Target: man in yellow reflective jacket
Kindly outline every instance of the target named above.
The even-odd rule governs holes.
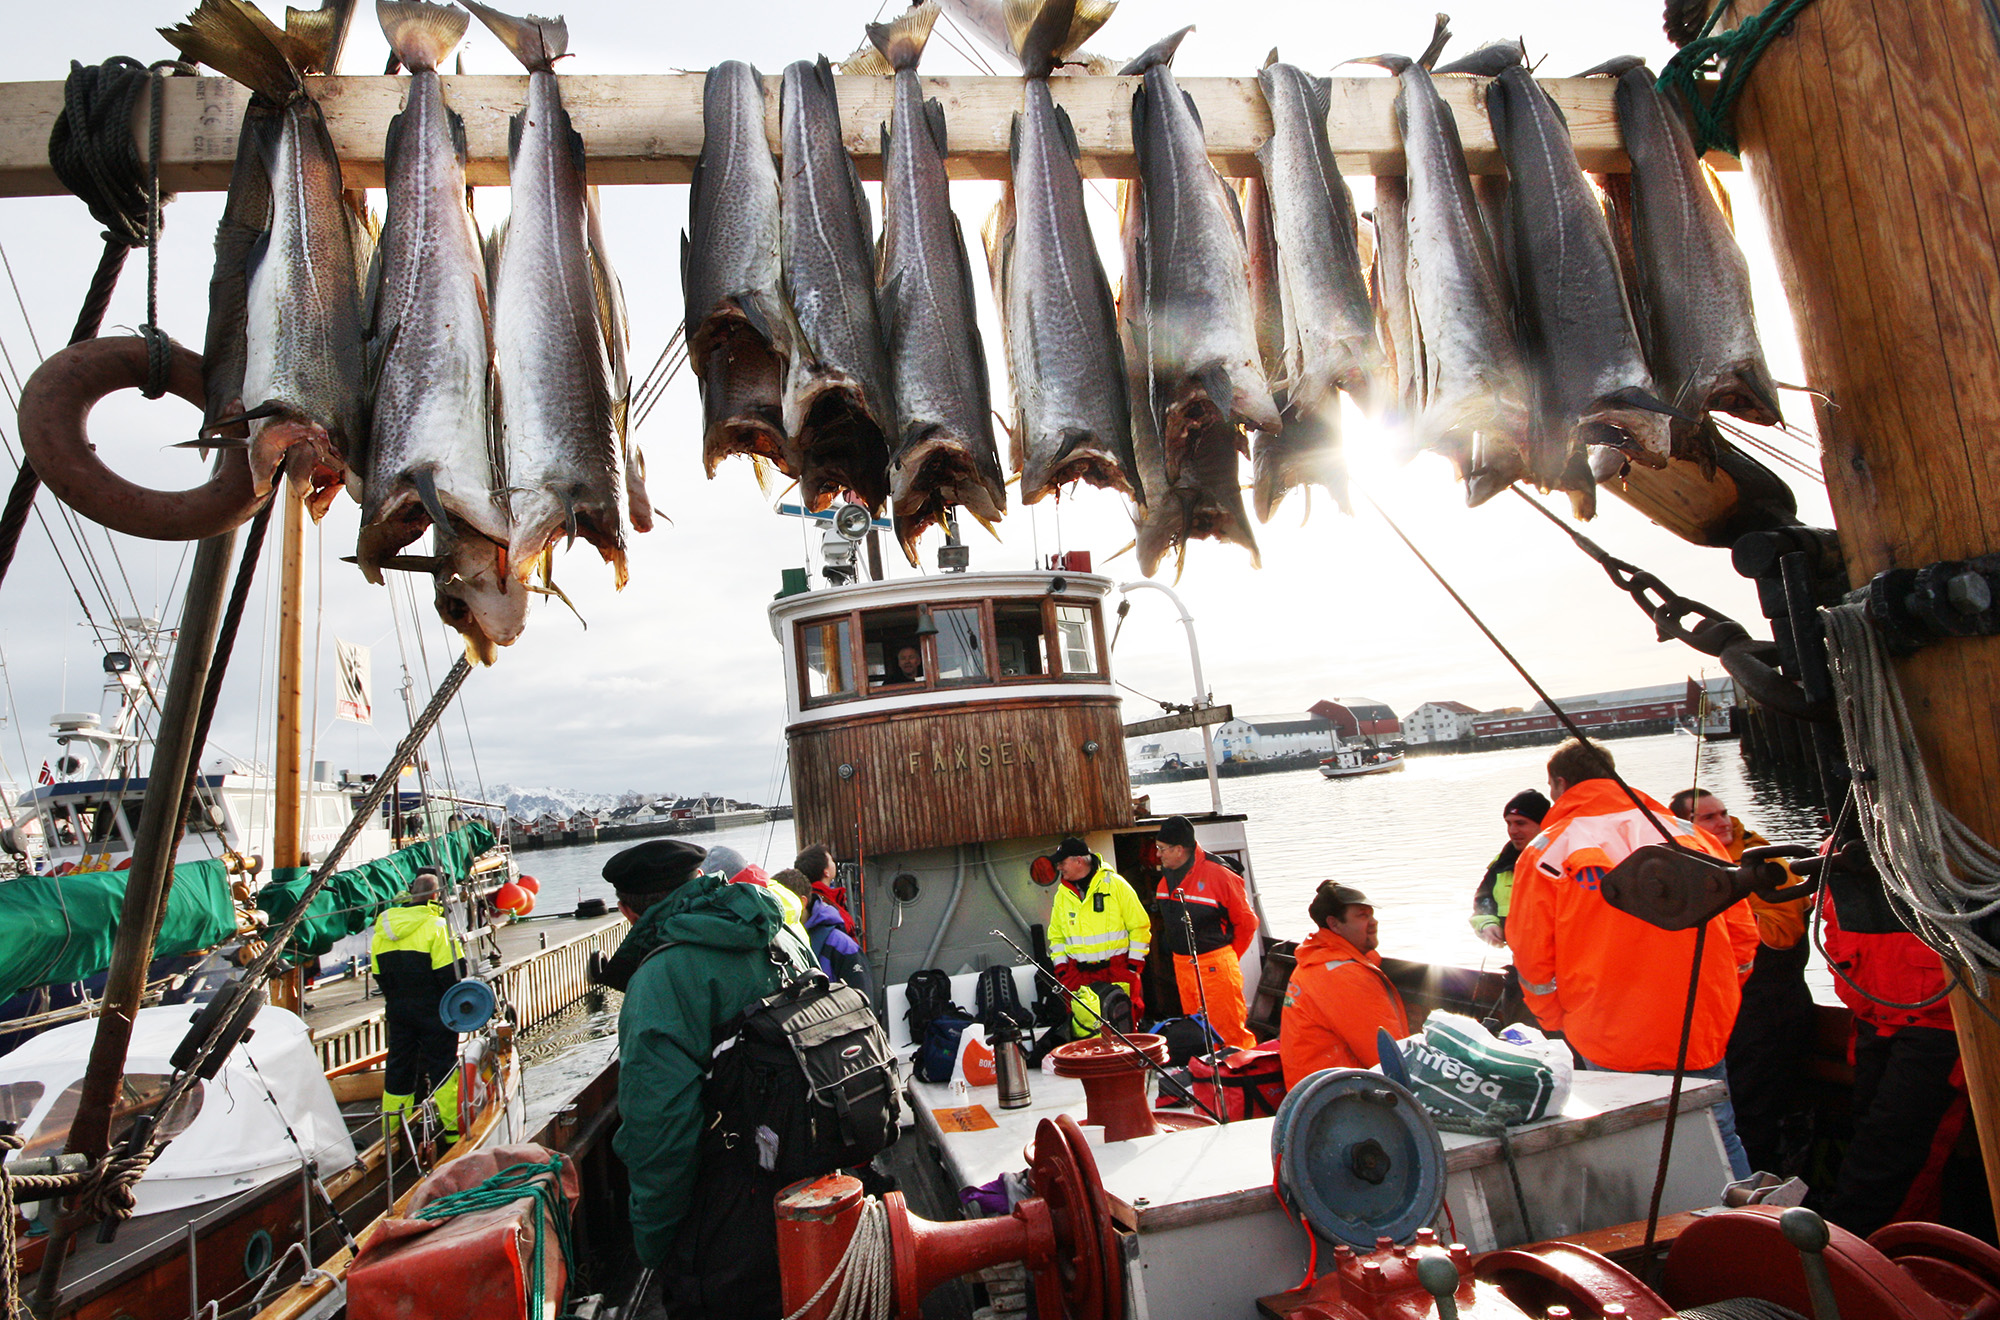
[[[1048,927],[1048,952],[1058,979],[1072,991],[1096,982],[1114,981],[1123,984],[1130,995],[1135,1023],[1143,1014],[1141,983],[1144,961],[1151,943],[1151,922],[1132,885],[1098,859],[1083,840],[1074,836],[1063,839],[1054,857],[1058,875]]]
[[[462,948],[452,935],[438,903],[439,878],[435,869],[419,869],[409,888],[406,902],[384,910],[377,919],[371,943],[370,969],[384,997],[387,1050],[382,1108],[386,1131],[415,1105],[417,1097],[434,1095],[440,1121],[450,1140],[458,1135],[458,1036],[439,1016],[442,995],[462,977]]]

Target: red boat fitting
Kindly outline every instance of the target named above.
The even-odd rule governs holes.
[[[1164,1036],[1138,1032],[1125,1037],[1130,1045],[1104,1035],[1071,1042],[1051,1052],[1055,1075],[1079,1079],[1085,1088],[1087,1110],[1082,1124],[1103,1127],[1105,1142],[1126,1140],[1175,1129],[1214,1125],[1206,1115],[1156,1113],[1149,1102],[1145,1087],[1147,1070],[1144,1058],[1163,1064],[1168,1054]]]
[[[26,456],[43,482],[67,505],[93,522],[128,535],[162,541],[195,541],[230,530],[245,521],[258,506],[245,449],[223,449],[207,483],[184,490],[162,491],[140,486],[114,473],[99,457],[86,429],[93,406],[116,390],[144,388],[147,374],[147,347],[137,336],[88,339],[69,346],[45,360],[23,387],[19,409],[20,433]],[[201,357],[177,344],[172,348],[168,387],[173,394],[201,409],[204,402]]]

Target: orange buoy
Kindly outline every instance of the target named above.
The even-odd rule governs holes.
[[[531,875],[521,874],[514,883],[531,894],[539,894],[539,881]]]
[[[533,907],[533,897],[527,890],[515,883],[510,882],[499,887],[492,896],[492,902],[498,909],[518,915],[522,915]]]

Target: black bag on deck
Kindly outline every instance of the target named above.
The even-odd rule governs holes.
[[[994,966],[981,971],[976,987],[974,1008],[976,1019],[991,1028],[1004,1018],[1023,1028],[1034,1026],[1033,1014],[1021,1003],[1011,969],[1007,966]]]
[[[917,971],[910,976],[905,986],[907,1001],[905,1016],[909,1026],[911,1041],[923,1044],[929,1024],[938,1017],[949,1016],[970,1019],[973,1015],[952,1002],[949,976],[940,969],[932,968]]]
[[[788,1181],[817,1176],[866,1162],[896,1139],[900,1109],[896,1074],[887,1036],[865,996],[851,986],[831,983],[816,969],[752,1004],[717,1031],[703,1099],[705,1109],[716,1116],[708,1135],[727,1149],[742,1150],[762,1168]]]

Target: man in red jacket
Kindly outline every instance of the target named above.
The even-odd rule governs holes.
[[[1163,822],[1157,836],[1163,875],[1156,890],[1155,937],[1171,953],[1183,1013],[1200,1013],[1205,999],[1210,1025],[1224,1044],[1237,1048],[1251,1048],[1258,1042],[1247,1027],[1247,1006],[1239,958],[1249,949],[1259,924],[1249,904],[1241,877],[1200,850],[1190,820],[1176,815]],[[1188,946],[1191,926],[1194,947]]]
[[[1329,1067],[1370,1068],[1379,1064],[1377,1031],[1386,1028],[1396,1040],[1410,1035],[1407,1011],[1397,990],[1380,968],[1377,920],[1365,894],[1330,880],[1320,885],[1308,909],[1316,930],[1297,948],[1295,970],[1285,992],[1280,1037],[1284,1080],[1288,1090],[1310,1074]]]
[[[1688,991],[1694,932],[1664,930],[1612,908],[1599,893],[1603,876],[1640,846],[1662,842],[1661,827],[1685,846],[1728,860],[1723,847],[1643,793],[1630,794],[1615,780],[1611,756],[1600,745],[1569,740],[1547,762],[1553,807],[1517,861],[1507,933],[1527,1003],[1546,1031],[1561,1031],[1588,1068],[1624,1072],[1671,1072],[1675,1067]],[[1688,1075],[1726,1080],[1725,1053],[1758,943],[1757,925],[1741,902],[1708,921],[1686,1062]],[[1740,1179],[1751,1172],[1726,1101],[1714,1111],[1733,1172]]]

